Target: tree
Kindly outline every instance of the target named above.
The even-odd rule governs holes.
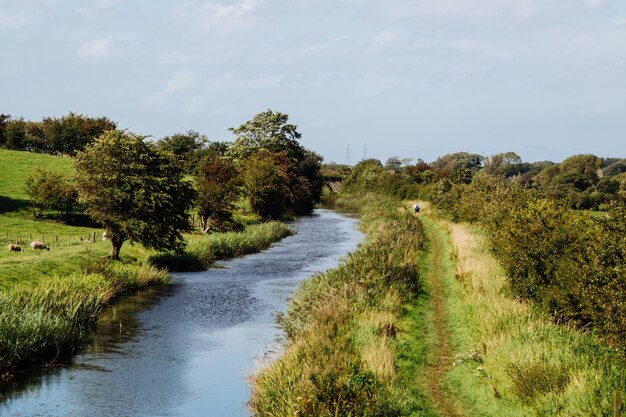
[[[192,186],[188,182],[183,180],[183,170],[171,155],[160,150],[153,144],[145,142],[144,137],[123,131],[116,130],[105,132],[82,152],[78,153],[75,163],[80,201],[85,205],[87,213],[96,221],[102,224],[110,236],[112,247],[110,255],[111,259],[118,259],[122,245],[127,240],[140,242],[146,247],[161,250],[180,250],[185,244],[180,232],[190,229],[188,210],[192,207],[194,194]]]
[[[493,155],[485,161],[485,172],[493,175],[505,177],[510,177],[521,173],[520,166],[523,159],[514,152],[506,152]]]
[[[289,211],[292,197],[288,186],[289,182],[289,177],[288,172],[290,163],[287,157],[282,154],[271,153],[267,150],[261,150],[248,158],[246,166],[242,171],[243,181],[253,210],[266,219],[281,219],[285,217]]]
[[[284,211],[296,214],[304,214],[310,212],[316,204],[320,201],[323,185],[321,170],[322,157],[304,148],[298,141],[302,136],[297,130],[297,126],[287,123],[289,115],[269,110],[256,115],[250,120],[238,127],[228,129],[238,136],[225,155],[237,164],[243,174],[252,166],[250,159],[262,151],[278,156],[274,162],[279,164],[286,182],[284,186],[288,191],[287,206]]]
[[[105,117],[93,118],[71,112],[69,114],[60,118],[50,117],[44,118],[41,123],[41,128],[45,145],[44,151],[49,153],[69,155],[73,156],[77,152],[82,150],[99,136],[106,131],[112,130],[116,128],[116,123]]]
[[[208,138],[206,136],[192,130],[190,130],[185,133],[180,133],[169,136],[162,139],[158,142],[158,146],[165,151],[171,152],[184,167],[185,171],[188,173],[192,173],[196,170],[201,157],[200,153],[205,147],[208,142]]]
[[[400,158],[397,156],[393,156],[389,158],[388,158],[386,162],[385,163],[385,169],[394,171],[400,171],[402,166],[402,162]]]
[[[594,155],[587,154],[583,155],[574,155],[564,160],[561,164],[561,169],[563,173],[567,173],[579,175],[585,177],[589,182],[594,183],[598,180],[598,172],[602,166],[602,160]]]
[[[24,144],[24,140],[26,136],[26,130],[27,122],[22,118],[18,119],[10,119],[6,124],[3,130],[4,141],[5,146],[9,149],[18,150],[23,149]]]
[[[198,213],[200,217],[202,228],[206,234],[209,230],[223,231],[241,228],[239,223],[235,222],[233,217],[234,205],[239,196],[239,189],[240,177],[234,165],[226,159],[215,154],[204,159],[200,164],[196,181]]]
[[[456,153],[445,155],[439,158],[431,164],[438,172],[441,176],[450,176],[465,177],[466,173],[461,173],[462,170],[468,171],[472,173],[476,173],[480,169],[485,158],[483,156],[476,154],[472,154],[465,152]]]
[[[24,188],[27,194],[31,197],[32,205],[32,211],[35,218],[40,218],[45,209],[49,208],[58,211],[61,217],[67,217],[75,210],[78,205],[78,193],[75,185],[69,176],[58,173],[39,169],[33,174],[28,177]]]
[[[236,128],[228,128],[237,138],[228,151],[227,156],[238,161],[243,161],[261,149],[265,149],[273,153],[283,153],[295,163],[304,159],[305,155],[305,150],[298,141],[301,137],[296,125],[287,123],[289,118],[287,114],[275,112],[270,109],[258,114],[248,121]]]
[[[6,127],[6,126],[11,118],[11,115],[0,113],[0,146],[4,146],[5,142],[4,131]]]

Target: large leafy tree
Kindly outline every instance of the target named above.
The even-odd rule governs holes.
[[[233,218],[235,203],[239,196],[239,188],[240,178],[237,169],[230,161],[216,154],[212,154],[203,160],[200,164],[196,181],[198,213],[200,217],[202,227],[205,233],[211,230],[218,231],[232,230],[240,228],[238,223]]]
[[[192,207],[194,194],[192,186],[183,179],[183,170],[170,154],[160,150],[154,145],[144,141],[145,137],[135,135],[124,131],[115,130],[106,132],[82,152],[78,153],[75,162],[77,174],[76,180],[81,202],[85,205],[87,213],[95,220],[103,225],[110,236],[112,247],[110,255],[111,259],[119,259],[120,250],[124,242],[128,240],[140,242],[146,247],[161,250],[181,250],[184,244],[181,232],[189,229],[189,219],[187,211]]]
[[[236,128],[229,129],[237,138],[226,154],[235,160],[242,161],[246,159],[261,149],[267,150],[273,153],[282,152],[295,163],[304,159],[306,151],[298,141],[302,136],[297,130],[297,125],[288,124],[289,115],[282,113],[273,111],[269,109],[258,114],[248,121]]]
[[[301,137],[296,125],[288,123],[289,115],[269,110],[256,115],[250,120],[238,127],[229,129],[237,138],[225,154],[239,165],[244,176],[247,170],[253,169],[253,157],[262,151],[274,155],[281,155],[273,162],[280,166],[285,182],[281,188],[287,193],[279,200],[285,202],[286,206],[285,210],[276,210],[291,212],[298,214],[309,213],[320,199],[323,183],[321,172],[321,157],[305,148],[298,142]],[[250,195],[257,193],[247,189]],[[267,160],[267,153],[261,159]],[[251,184],[248,180],[246,187]],[[270,217],[277,217],[273,213]]]
[[[192,130],[183,133],[179,133],[163,138],[158,142],[158,146],[162,149],[172,153],[183,166],[187,173],[192,173],[196,170],[208,140],[206,136]]]

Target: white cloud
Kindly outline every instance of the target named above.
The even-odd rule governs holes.
[[[270,76],[260,77],[250,80],[248,84],[252,87],[257,89],[274,88],[280,86],[284,78],[284,75],[272,75]]]
[[[0,10],[0,30],[14,30],[23,28],[28,26],[37,21],[38,17],[36,13],[32,12],[21,11],[11,12]]]
[[[86,60],[95,61],[103,61],[120,54],[124,52],[127,48],[136,43],[136,38],[132,35],[119,35],[117,36],[105,35],[87,42],[82,45],[79,50],[78,55]]]
[[[221,34],[228,34],[248,29],[253,26],[257,20],[256,13],[258,6],[257,0],[244,0],[231,4],[223,4],[213,1],[208,1],[204,3],[199,7],[186,2],[181,8],[185,19],[192,19],[196,26],[202,29]]]
[[[120,0],[94,0],[93,4],[95,7],[102,8],[107,8],[112,7],[120,3]]]
[[[588,7],[593,8],[599,7],[605,4],[606,2],[606,0],[584,0],[584,2]]]
[[[166,86],[163,91],[166,94],[171,94],[191,88],[195,83],[195,78],[194,74],[187,70],[182,70],[173,76],[168,82]]]
[[[101,37],[103,38],[96,39],[83,44],[79,52],[79,55],[85,58],[96,60],[102,60],[110,56],[113,52],[113,42],[111,38],[107,37]]]
[[[338,36],[326,42],[323,42],[310,45],[304,48],[304,51],[306,54],[311,53],[325,52],[339,45],[348,38],[344,36]]]
[[[621,18],[614,21],[614,24],[618,26],[626,26],[626,18]]]
[[[510,53],[502,51],[490,44],[483,42],[464,39],[457,39],[443,42],[443,45],[451,50],[460,52],[482,54],[498,58],[505,58],[511,55]]]
[[[396,18],[408,18],[420,15],[451,16],[456,15],[467,17],[481,17],[510,16],[518,18],[527,18],[546,13],[559,11],[572,6],[570,1],[562,0],[386,0],[384,4],[387,15]],[[584,0],[588,2],[598,2],[604,0]]]
[[[376,46],[382,47],[386,47],[397,43],[405,37],[406,33],[405,29],[399,28],[386,28],[377,34],[374,38],[374,42]]]
[[[185,64],[190,62],[194,60],[194,58],[191,54],[185,53],[178,51],[160,51],[152,55],[152,60],[158,64],[170,65]]]

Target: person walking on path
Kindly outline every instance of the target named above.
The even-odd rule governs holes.
[[[420,209],[420,205],[419,207],[418,203],[415,203],[413,209],[414,207],[414,212],[415,214],[419,214]]]

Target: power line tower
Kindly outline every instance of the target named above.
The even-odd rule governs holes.
[[[349,165],[350,165],[350,144],[347,144],[346,149],[346,164]]]
[[[362,160],[366,160],[367,158],[367,144],[364,144],[363,147],[363,151]]]

